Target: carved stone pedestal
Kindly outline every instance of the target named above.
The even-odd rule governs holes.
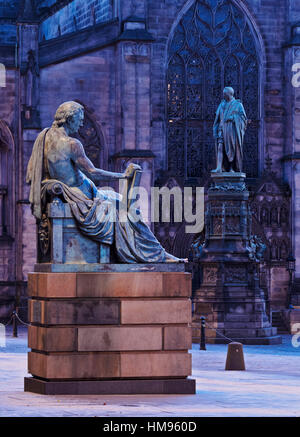
[[[209,343],[227,343],[230,341],[223,336],[247,344],[272,344],[281,343],[281,337],[276,335],[277,331],[271,325],[266,314],[266,306],[263,292],[259,286],[258,271],[258,264],[263,252],[263,246],[257,238],[251,235],[251,213],[248,206],[249,193],[246,188],[245,181],[245,173],[211,173],[212,184],[208,192],[208,201],[205,220],[206,235],[204,244],[197,248],[196,261],[201,262],[202,272],[202,282],[193,299],[194,304],[193,327],[193,338],[197,341],[200,336],[200,317],[205,316],[207,321],[206,338]]]
[[[147,270],[146,265],[135,264],[135,271],[131,272],[114,271],[114,265],[109,265],[106,272],[43,273],[39,272],[29,274],[29,345],[28,368],[33,377],[25,379],[25,390],[43,394],[191,394],[195,393],[195,381],[187,377],[191,374],[191,355],[187,352],[191,347],[191,329],[189,325],[191,321],[191,274],[183,272],[184,266],[177,265],[177,271],[168,272],[168,265],[152,265]]]

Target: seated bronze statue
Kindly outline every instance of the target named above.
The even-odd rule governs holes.
[[[86,155],[83,146],[80,141],[68,135],[78,132],[83,123],[84,117],[84,108],[78,102],[64,102],[57,110],[52,126],[43,130],[36,139],[28,166],[26,182],[31,184],[30,195],[29,199],[32,207],[32,211],[37,220],[41,220],[47,204],[47,194],[52,187],[59,184],[63,200],[68,203],[80,231],[86,236],[102,244],[108,244],[114,248],[119,262],[126,263],[147,263],[178,262],[183,261],[166,252],[143,220],[141,214],[137,220],[130,209],[126,209],[126,221],[121,217],[122,195],[111,190],[103,190],[95,187],[103,181],[125,179],[132,180],[141,168],[135,164],[130,164],[124,173],[111,172],[96,168]]]

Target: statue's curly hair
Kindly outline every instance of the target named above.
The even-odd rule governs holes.
[[[223,91],[227,90],[228,91],[230,92],[233,97],[234,95],[234,89],[232,87],[228,86],[226,86]]]
[[[74,101],[67,101],[69,102],[65,102],[59,106],[55,114],[53,125],[53,127],[59,127],[66,123],[68,119],[75,115],[79,110],[84,110],[84,107],[80,104]]]

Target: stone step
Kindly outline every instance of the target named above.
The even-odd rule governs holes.
[[[134,380],[130,379],[115,380],[67,381],[47,381],[36,378],[25,378],[24,391],[32,392],[45,395],[107,395],[154,394],[195,394],[196,389],[195,384],[195,380],[187,378],[161,379],[138,379]]]
[[[277,328],[278,335],[279,334],[288,334],[289,332],[284,320],[280,312],[281,311],[277,311],[272,313],[272,326],[276,328]]]

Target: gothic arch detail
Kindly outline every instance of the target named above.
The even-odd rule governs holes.
[[[252,232],[260,236],[263,240],[267,248],[264,259],[268,268],[275,265],[285,267],[287,257],[291,250],[291,244],[289,232],[289,228],[291,209],[290,200],[291,202],[289,187],[276,178],[276,174],[271,169],[271,163],[269,163],[262,176],[257,182],[256,187],[250,193],[250,205],[252,213]]]
[[[215,148],[212,129],[216,109],[221,100],[223,86],[230,85],[234,87],[237,98],[242,99],[250,122],[245,136],[244,149],[244,168],[248,177],[257,178],[259,171],[260,109],[259,88],[259,65],[254,33],[250,22],[243,11],[231,0],[195,0],[182,17],[176,27],[168,48],[167,85],[167,123],[168,169],[170,173],[183,178],[199,178],[204,180],[207,174],[215,165]]]
[[[9,203],[9,199],[14,191],[13,186],[13,179],[12,156],[14,145],[14,140],[11,132],[6,122],[0,119],[0,239],[5,238],[12,233],[12,213],[9,209],[9,204],[12,204],[12,199]]]

